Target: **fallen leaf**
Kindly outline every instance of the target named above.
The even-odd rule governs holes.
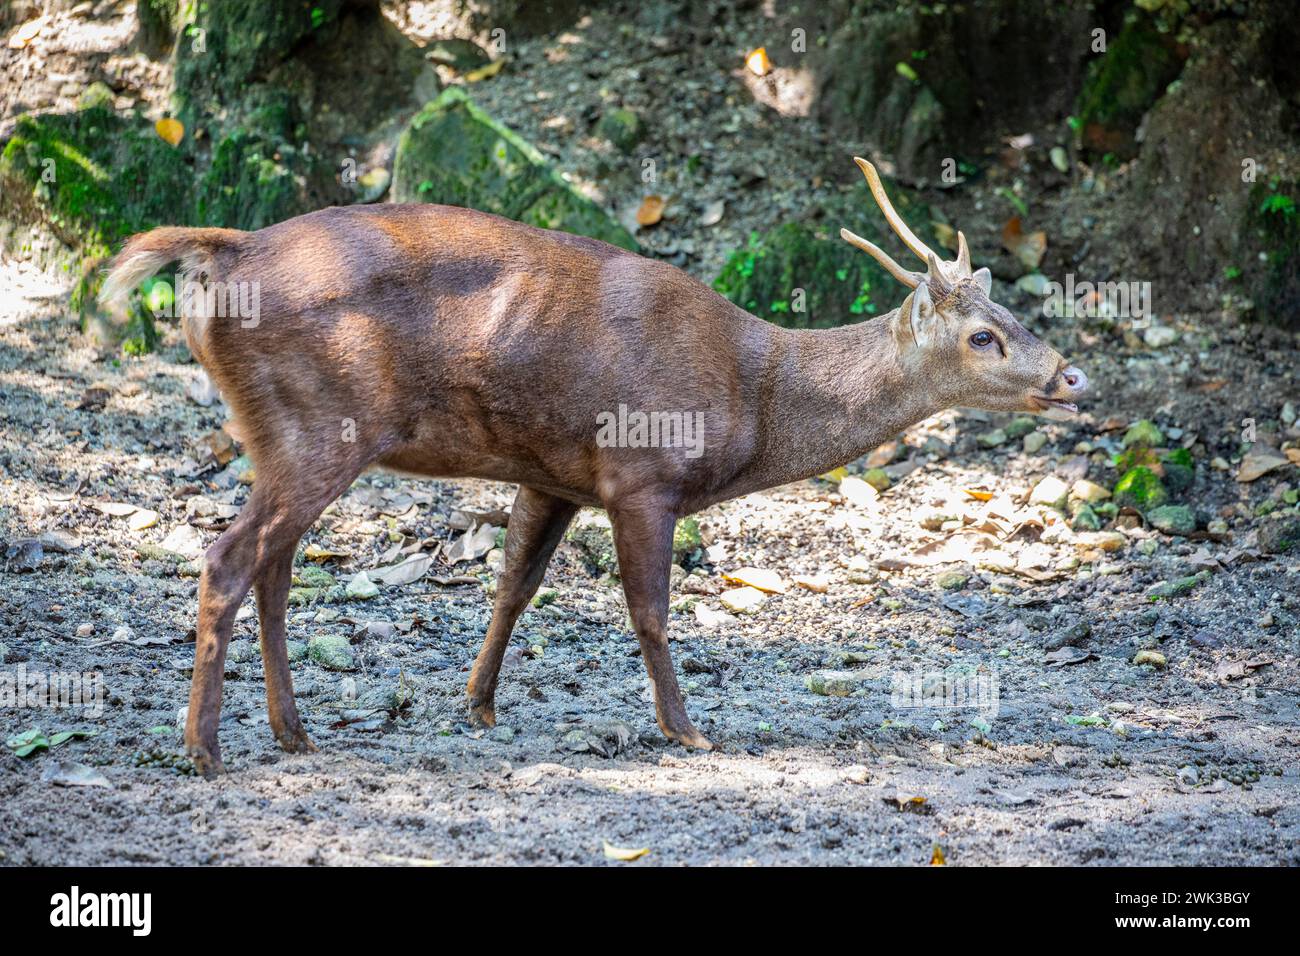
[[[464,74],[464,79],[466,83],[476,83],[494,76],[498,74],[504,67],[506,60],[503,58],[491,62],[479,68]]]
[[[942,866],[946,865],[946,858],[942,847],[937,843],[933,845],[930,865],[935,866]]]
[[[963,492],[970,497],[981,502],[989,502],[994,496],[994,492],[976,488],[963,488]]]
[[[157,525],[160,516],[158,512],[147,509],[138,509],[131,514],[128,523],[128,527],[133,531],[141,531]]]
[[[750,52],[746,58],[745,63],[750,72],[759,77],[765,76],[771,72],[772,64],[766,52],[765,47],[759,47]]]
[[[100,772],[84,764],[68,761],[54,761],[45,766],[41,774],[42,781],[57,786],[80,787],[112,787],[110,781]]]
[[[751,567],[744,567],[734,572],[723,574],[724,579],[740,585],[746,585],[768,593],[787,593],[788,585],[778,573],[770,570]]]
[[[218,428],[205,436],[204,442],[218,464],[223,467],[228,464],[237,456],[234,439],[224,428]]]
[[[1046,232],[1038,231],[1026,234],[1022,230],[1021,220],[1019,216],[1014,216],[1002,228],[1002,242],[1004,247],[1015,256],[1022,266],[1029,270],[1037,269],[1041,263],[1047,248]]]
[[[336,559],[345,559],[351,556],[348,553],[335,551],[313,544],[306,547],[303,552],[305,558],[312,561],[319,562]]]
[[[715,225],[721,221],[725,212],[725,201],[720,199],[711,203],[705,208],[700,221],[702,226],[711,226]]]
[[[1276,469],[1292,463],[1288,455],[1284,455],[1271,447],[1260,442],[1256,442],[1250,449],[1241,461],[1236,478],[1239,483],[1251,482]]]
[[[159,136],[173,147],[177,146],[183,139],[185,130],[183,124],[177,119],[168,117],[158,120],[155,124],[155,128]]]
[[[1094,658],[1094,654],[1078,647],[1066,646],[1045,654],[1042,660],[1048,667],[1061,667],[1067,665],[1081,663]]]
[[[450,565],[479,559],[494,547],[498,528],[490,524],[483,524],[474,529],[468,530],[443,551],[446,560]]]
[[[41,16],[22,24],[9,39],[8,46],[12,49],[19,49],[24,47],[39,35],[46,22],[46,16]]]
[[[644,197],[641,204],[636,213],[636,222],[642,226],[652,226],[661,221],[665,204],[665,200],[659,195],[652,194]]]
[[[607,859],[625,862],[637,860],[647,855],[650,851],[649,847],[635,848],[625,848],[612,845],[607,841],[603,841],[603,853]]]
[[[373,569],[367,573],[371,580],[387,585],[407,585],[423,577],[433,564],[434,554],[424,553],[417,553],[394,565]]]

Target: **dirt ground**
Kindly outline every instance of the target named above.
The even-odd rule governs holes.
[[[267,725],[252,596],[239,617],[228,668],[221,737],[228,776],[209,784],[184,773],[176,722],[187,697],[197,593],[196,561],[248,496],[246,461],[218,462],[207,439],[226,420],[170,325],[158,353],[135,359],[107,355],[78,331],[62,279],[5,259],[0,275],[0,675],[102,674],[103,711],[0,706],[0,738],[88,731],[20,758],[21,741],[0,751],[0,864],[930,864],[938,852],[948,864],[1297,864],[1298,645],[1300,556],[1266,554],[1259,532],[1288,510],[1298,471],[1290,464],[1249,483],[1236,481],[1244,418],[1275,446],[1300,437],[1284,406],[1299,402],[1296,338],[1243,325],[1224,312],[1159,316],[1177,338],[1152,348],[1140,323],[1033,319],[1029,326],[1088,371],[1095,393],[1079,419],[996,441],[1011,417],[952,411],[919,424],[879,458],[893,482],[875,501],[844,493],[834,481],[811,480],[717,506],[699,516],[705,545],[675,579],[670,627],[690,714],[718,751],[690,753],[661,739],[618,585],[577,541],[561,545],[537,603],[520,621],[502,677],[494,731],[465,724],[464,685],[489,617],[493,554],[449,566],[438,552],[462,537],[463,515],[508,509],[514,489],[480,482],[432,482],[375,474],[362,478],[309,533],[289,628],[299,709],[320,753],[290,757],[277,750]],[[1188,502],[1218,530],[1178,538],[1145,527],[1135,517],[1099,533],[1074,532],[1053,508],[1026,502],[1044,476],[1114,485],[1112,458],[1130,421],[1150,418],[1197,462]],[[815,137],[768,148],[769,184],[682,187],[687,208],[726,195],[725,231],[682,248],[698,227],[687,221],[646,242],[707,281],[750,229],[770,225],[775,211],[816,199],[795,189],[830,161]],[[496,115],[545,143],[548,111],[534,97],[539,84],[563,92],[577,63],[525,47],[518,54],[536,64],[511,95],[509,70],[481,92]],[[778,573],[789,587],[743,615],[723,612],[724,575],[748,566]],[[343,591],[358,571],[391,565],[401,553],[436,555],[427,575],[358,600]],[[893,692],[910,680],[996,689],[996,706],[919,706]],[[304,645],[331,636],[348,640],[348,670],[327,668]],[[557,161],[578,170],[585,147],[556,138]],[[997,296],[1032,317],[1031,300],[999,282]],[[1161,585],[1200,574],[1191,589],[1158,601]],[[604,845],[648,852],[632,863],[611,861]],[[685,110],[679,152],[701,149]],[[631,82],[650,92],[675,61]],[[794,584],[796,576],[821,577],[825,593]],[[708,148],[738,156],[725,137]]]

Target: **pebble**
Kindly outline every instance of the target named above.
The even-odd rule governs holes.
[[[1157,668],[1164,668],[1167,664],[1167,660],[1163,654],[1153,650],[1141,650],[1133,657],[1133,665],[1150,665]]]
[[[1039,452],[1048,443],[1048,436],[1044,433],[1036,431],[1024,436],[1023,443],[1024,452],[1032,454]]]
[[[76,636],[80,638],[87,638],[94,634],[94,623],[86,622],[79,625],[76,630]]]

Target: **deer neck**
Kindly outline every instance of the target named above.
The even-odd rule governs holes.
[[[753,487],[768,487],[821,474],[857,458],[940,409],[941,403],[934,397],[932,383],[902,360],[892,329],[893,313],[873,320],[837,329],[782,332],[775,341],[778,356],[770,369],[769,387],[764,398],[765,439],[761,459],[762,484]]]

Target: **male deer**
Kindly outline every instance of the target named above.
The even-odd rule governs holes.
[[[464,208],[417,204],[327,208],[251,233],[227,229],[164,227],[130,238],[111,266],[100,301],[118,304],[145,278],[170,261],[228,286],[257,284],[264,319],[254,324],[193,309],[183,319],[188,345],[226,397],[257,471],[251,497],[238,518],[206,554],[200,585],[196,654],[184,743],[198,770],[210,777],[222,769],[217,735],[225,655],[237,609],[251,586],[256,589],[270,728],[285,751],[312,751],[295,706],[286,647],[286,602],[297,543],[326,507],[372,464],[434,477],[474,477],[518,484],[491,621],[466,688],[471,719],[492,726],[498,671],[515,622],[538,587],[550,557],[580,505],[600,506],[609,512],[627,605],[653,686],[658,723],[666,737],[692,748],[712,748],[687,716],[670,657],[666,628],[673,528],[676,520],[716,502],[812,476],[849,462],[932,413],[956,405],[1015,411],[1073,413],[1087,379],[989,298],[989,270],[972,271],[964,235],[955,262],[941,262],[896,215],[871,164],[857,160],[889,225],[927,265],[925,273],[905,270],[875,245],[844,230],[842,234],[912,290],[898,309],[873,321],[830,330],[788,330],[755,318],[672,266],[594,240],[532,227]],[[704,454],[678,447],[606,447],[595,440],[598,417],[622,406],[644,412],[679,411],[702,415]]]

